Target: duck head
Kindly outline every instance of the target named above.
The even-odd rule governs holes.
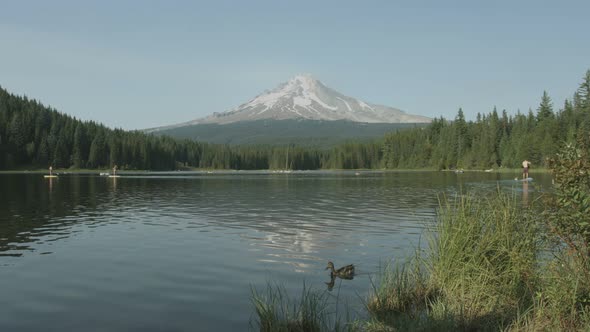
[[[330,261],[329,261],[326,268],[324,269],[326,270],[330,269],[330,270],[334,271],[334,264]]]

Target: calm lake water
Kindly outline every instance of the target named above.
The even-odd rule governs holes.
[[[531,200],[537,194],[536,184],[550,185],[549,175],[531,174],[536,179],[530,185],[514,181],[515,174],[430,172],[361,172],[358,176],[353,172],[294,172],[289,174],[265,172],[175,173],[124,173],[121,178],[100,177],[96,174],[64,175],[52,180],[44,179],[41,174],[0,174],[0,331],[246,331],[255,315],[250,301],[251,287],[263,290],[268,282],[283,284],[292,295],[299,295],[304,284],[315,289],[325,289],[330,277],[325,265],[330,259],[337,266],[355,263],[358,275],[352,280],[338,280],[330,294],[341,303],[347,302],[352,315],[362,315],[362,298],[366,297],[379,267],[393,260],[402,260],[419,246],[423,228],[434,223],[439,194],[451,195],[472,190],[492,191],[496,189],[515,192],[518,199]]]

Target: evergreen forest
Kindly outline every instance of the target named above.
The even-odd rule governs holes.
[[[195,168],[210,169],[285,169],[302,170],[325,169],[406,169],[422,168],[435,169],[485,169],[503,167],[520,167],[521,160],[528,159],[534,167],[546,167],[547,158],[558,152],[565,142],[577,141],[585,146],[590,146],[590,69],[572,96],[559,105],[554,104],[548,92],[543,92],[536,109],[509,115],[506,110],[500,112],[494,108],[487,114],[479,113],[474,121],[467,121],[461,108],[454,119],[435,118],[428,126],[400,130],[373,141],[348,141],[329,148],[320,148],[290,144],[283,146],[249,145],[236,146],[199,142],[118,129],[112,129],[92,121],[84,121],[64,114],[33,99],[12,94],[0,87],[0,170],[45,169],[49,167],[65,169],[104,169],[118,165],[119,169],[136,170],[170,170]]]

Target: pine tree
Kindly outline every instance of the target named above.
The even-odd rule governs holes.
[[[78,123],[75,130],[74,137],[74,141],[72,155],[72,164],[74,168],[81,168],[85,166],[84,146],[86,144],[85,140],[84,129],[83,124]]]
[[[90,150],[88,160],[88,166],[91,168],[98,168],[106,166],[106,146],[103,133],[99,131],[91,143]]]
[[[581,111],[586,111],[590,112],[590,70],[588,70],[585,75],[584,80],[581,84],[577,92],[577,94],[579,98],[579,105],[578,105]]]
[[[58,139],[54,152],[53,165],[56,168],[64,168],[69,167],[69,161],[70,159],[66,143],[65,137],[62,133]]]
[[[38,166],[45,167],[49,165],[49,149],[46,137],[42,137],[41,141],[37,150],[36,162]]]
[[[20,113],[16,113],[10,122],[8,130],[8,136],[10,145],[10,149],[12,152],[12,157],[15,163],[20,163],[26,155],[24,155],[26,142],[25,132],[25,128]]]
[[[538,108],[537,119],[540,122],[547,119],[551,119],[554,117],[553,110],[553,105],[551,99],[548,95],[546,91],[544,91],[542,97],[541,102]]]
[[[116,165],[120,165],[121,163],[121,147],[117,139],[113,137],[109,140],[109,161],[110,167],[114,167]]]
[[[453,158],[453,162],[457,168],[462,167],[462,159],[464,155],[467,151],[467,144],[468,140],[467,133],[468,132],[467,125],[462,108],[460,108],[453,124],[455,130],[454,141]]]

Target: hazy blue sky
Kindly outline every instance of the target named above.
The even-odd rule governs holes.
[[[84,120],[96,120],[112,127],[138,129],[186,121],[233,108],[299,73],[310,73],[328,86],[343,93],[369,102],[393,106],[415,114],[454,118],[460,106],[470,120],[479,112],[487,113],[495,106],[512,114],[537,107],[543,90],[547,90],[558,109],[577,88],[590,64],[590,1],[279,1],[22,1],[2,1],[0,12],[0,85],[13,93],[23,94]]]

